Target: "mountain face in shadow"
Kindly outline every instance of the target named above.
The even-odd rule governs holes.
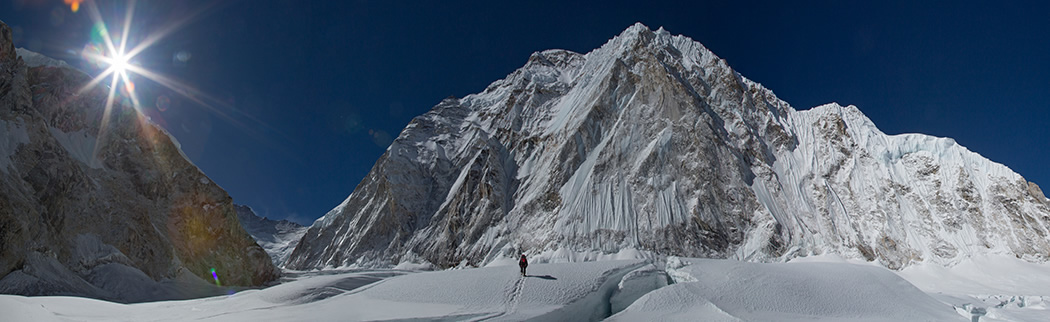
[[[231,197],[185,157],[174,138],[132,108],[118,103],[110,110],[105,109],[109,89],[100,85],[81,90],[92,79],[83,72],[13,47],[10,28],[0,22],[0,293],[31,295],[76,295],[128,302],[172,298],[182,298],[226,293],[215,286],[259,286],[278,278],[279,272],[263,249],[253,241],[239,224]],[[30,57],[31,66],[18,55],[20,51]]]

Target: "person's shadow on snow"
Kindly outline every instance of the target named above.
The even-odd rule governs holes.
[[[527,275],[524,277],[534,277],[549,280],[556,280],[558,279],[550,275]]]

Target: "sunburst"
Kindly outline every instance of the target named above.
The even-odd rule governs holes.
[[[268,129],[274,129],[252,116],[245,114],[222,100],[217,99],[185,83],[150,70],[137,63],[136,57],[150,47],[200,16],[204,12],[213,8],[214,4],[199,7],[197,11],[190,13],[182,18],[160,27],[156,31],[144,36],[140,42],[131,47],[129,36],[132,31],[132,24],[135,12],[136,0],[127,1],[120,33],[115,35],[110,32],[95,1],[84,1],[85,7],[101,39],[100,44],[90,44],[81,52],[81,56],[105,69],[79,90],[78,95],[95,89],[100,83],[108,80],[109,87],[98,140],[102,140],[103,132],[107,127],[113,106],[121,95],[130,100],[131,106],[141,113],[142,106],[135,90],[133,78],[146,79],[168,88],[254,136],[261,138],[258,132],[230,115],[235,114],[241,119],[249,120]],[[96,143],[96,153],[101,145]]]

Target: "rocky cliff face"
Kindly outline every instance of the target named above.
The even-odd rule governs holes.
[[[771,261],[829,252],[881,262],[894,269],[920,260],[949,264],[974,253],[1002,253],[1042,261],[1050,251],[1048,201],[1037,187],[1002,165],[989,161],[947,139],[915,134],[890,136],[881,132],[855,107],[830,104],[799,112],[760,85],[743,77],[696,41],[637,24],[587,55],[553,49],[532,54],[525,66],[479,93],[460,99],[447,99],[409,124],[345,201],[314,223],[288,261],[288,267],[298,269],[332,266],[389,266],[404,262],[428,262],[438,266],[481,265],[525,251],[540,260],[578,260],[642,253]]]
[[[267,255],[240,226],[230,196],[183,156],[176,141],[132,108],[118,104],[107,114],[104,108],[109,88],[98,86],[77,94],[90,79],[85,73],[66,67],[27,65],[12,46],[10,29],[0,22],[0,176],[0,292],[30,295],[77,295],[129,301],[144,300],[130,295],[136,283],[161,283],[167,281],[200,290],[200,284],[213,284],[211,271],[214,267],[224,285],[235,286],[261,285],[277,278],[278,272]],[[143,294],[148,299],[189,296],[208,293],[185,290],[178,292]],[[108,118],[108,124],[103,128],[103,118]]]

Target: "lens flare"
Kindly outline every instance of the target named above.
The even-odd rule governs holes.
[[[221,284],[217,276],[216,269],[212,267],[210,271],[217,286],[221,287]]]
[[[80,3],[84,1],[82,0],[63,0],[65,4],[70,5],[70,7],[71,11],[75,13],[79,11]]]
[[[75,95],[84,94],[97,88],[108,81],[108,95],[103,113],[94,153],[97,157],[111,114],[114,104],[122,104],[125,99],[130,100],[133,109],[143,115],[142,107],[136,87],[148,88],[152,83],[168,88],[174,93],[218,116],[249,135],[262,142],[272,143],[272,137],[263,136],[263,131],[277,134],[289,141],[291,137],[254,116],[237,109],[232,101],[216,98],[188,84],[148,69],[137,63],[136,57],[155,44],[184,26],[199,18],[205,12],[214,9],[220,1],[197,7],[191,12],[169,23],[161,25],[156,30],[134,38],[134,45],[129,40],[136,4],[134,0],[128,0],[120,32],[111,32],[103,19],[96,1],[74,0],[64,0],[79,9],[79,4],[83,3],[87,12],[94,23],[91,29],[91,42],[81,50],[80,55],[85,61],[103,70],[80,89]],[[175,53],[174,60],[181,64],[186,64],[193,56],[188,50]],[[281,146],[272,146],[276,149],[298,158]],[[171,106],[169,101],[157,107],[162,111]],[[151,82],[134,84],[133,79],[137,81],[148,80]]]
[[[187,84],[147,69],[137,64],[135,58],[145,50],[156,43],[197,18],[204,12],[213,8],[214,4],[204,6],[172,23],[161,26],[157,31],[148,34],[135,44],[129,47],[129,40],[136,1],[129,1],[126,10],[121,33],[117,37],[108,30],[95,1],[78,0],[84,3],[91,18],[95,23],[92,29],[92,42],[100,44],[87,44],[81,52],[81,57],[104,70],[87,84],[81,88],[78,94],[83,94],[99,85],[108,77],[110,78],[110,97],[107,101],[106,116],[114,100],[113,95],[127,93],[136,109],[140,109],[139,99],[132,84],[132,76],[144,78],[169,89],[224,119],[233,125],[262,140],[267,139],[253,126],[243,122],[247,120],[269,131],[280,132],[253,116],[236,109],[231,102],[213,97]],[[175,58],[182,63],[191,60],[191,53],[183,51],[175,54]],[[108,120],[104,115],[102,129]],[[119,84],[123,84],[121,91],[116,92]]]
[[[172,103],[170,98],[164,95],[158,95],[156,101],[156,107],[159,111],[163,112],[167,111],[171,104]]]

